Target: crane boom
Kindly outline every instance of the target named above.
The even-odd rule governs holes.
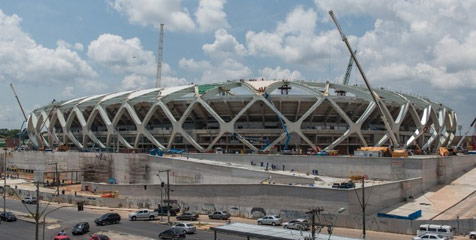
[[[12,83],[10,83],[10,86],[18,103],[24,117],[25,121],[27,121],[27,117],[22,106],[20,101],[17,95]]]
[[[392,144],[395,148],[400,148],[400,144],[391,128],[388,120],[386,117],[380,104],[380,98],[375,94],[370,85],[361,66],[360,65],[349,43],[338,22],[332,10],[330,10],[329,13],[339,32],[343,41],[344,41],[351,55],[354,60],[359,71],[377,107],[381,116],[389,136],[390,140]]]
[[[456,146],[456,147],[460,147],[465,138],[469,135],[469,131],[470,132],[472,127],[474,126],[476,122],[476,117],[470,125],[470,128],[465,133],[460,140]]]
[[[354,63],[352,56],[350,56],[349,62],[347,68],[343,82],[344,85],[348,85],[348,84],[350,77],[353,65],[353,61]],[[354,53],[355,55],[357,52],[357,50],[355,50]]]

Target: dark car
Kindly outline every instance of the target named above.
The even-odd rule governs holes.
[[[73,227],[72,232],[73,235],[81,235],[86,233],[89,232],[89,224],[86,222],[82,222],[78,223]]]
[[[229,213],[225,211],[217,211],[211,214],[209,214],[209,218],[211,219],[215,219],[226,220],[230,218],[231,217],[230,213]]]
[[[186,238],[186,234],[182,231],[181,231],[174,229],[168,229],[159,234],[159,239],[166,240],[179,240],[184,239]]]
[[[154,211],[158,213],[159,216],[166,216],[168,215],[167,210],[170,209],[170,217],[171,216],[176,216],[179,211],[180,213],[180,209],[175,208],[171,206],[170,207],[170,208],[167,206],[163,206],[159,208],[156,208]]]
[[[110,238],[108,236],[100,234],[94,234],[90,236],[89,240],[110,240]]]
[[[332,188],[342,188],[344,189],[355,188],[355,183],[351,181],[349,181],[347,182],[337,183],[333,183]]]
[[[9,222],[16,221],[17,219],[15,215],[11,212],[1,212],[0,215],[0,219],[3,221]]]
[[[95,222],[97,225],[101,225],[114,224],[119,223],[121,219],[120,215],[116,213],[107,213],[96,219]]]
[[[184,220],[195,221],[199,218],[199,214],[196,213],[192,213],[187,212],[183,213],[183,214],[176,217],[177,220]]]

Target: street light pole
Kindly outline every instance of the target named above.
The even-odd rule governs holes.
[[[167,194],[166,192],[167,196],[167,220],[169,224],[170,222],[170,187],[169,176],[169,172],[172,170],[160,170],[159,173],[164,172],[166,172],[167,176],[167,190],[166,188]]]
[[[51,211],[46,213],[47,214],[43,214],[43,231],[42,235],[43,233],[42,239],[44,240],[45,238],[45,233],[46,217],[47,215],[62,208],[69,207],[67,206],[61,206]],[[44,211],[46,211],[46,208],[50,205],[48,205],[46,206]]]
[[[38,182],[35,182],[36,186],[36,205],[35,222],[35,239],[38,240],[39,240],[39,217],[40,219],[39,212],[39,186],[40,182],[36,181]]]
[[[328,240],[330,240],[333,233],[333,229],[334,231],[336,221],[340,213],[344,212],[347,209],[343,208],[339,208],[341,209],[338,209],[337,213],[334,219],[333,223],[331,227],[331,229],[329,233],[329,237]]]

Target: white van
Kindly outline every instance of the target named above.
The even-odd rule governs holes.
[[[454,232],[452,227],[448,225],[438,225],[426,224],[422,224],[424,225],[420,225],[419,229],[417,231],[417,236],[421,236],[427,233],[435,234],[439,234],[440,235],[445,236],[451,239],[453,238]]]

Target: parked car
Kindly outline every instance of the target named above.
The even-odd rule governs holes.
[[[119,214],[115,213],[106,213],[100,217],[96,219],[95,218],[95,223],[98,225],[115,224],[120,222],[121,218]]]
[[[187,223],[176,223],[176,224],[172,226],[172,229],[178,230],[180,233],[180,231],[187,234],[191,234],[196,232],[196,228],[193,224]]]
[[[413,237],[413,240],[423,240],[427,239],[444,240],[449,240],[449,238],[445,236],[438,234],[429,233],[425,234],[421,236]]]
[[[133,221],[140,219],[144,219],[153,220],[157,217],[158,217],[158,212],[149,210],[147,209],[142,209],[130,214],[129,215],[129,219]]]
[[[168,229],[159,234],[159,239],[166,240],[181,240],[186,238],[186,234],[175,229]]]
[[[64,235],[58,235],[60,236],[56,236],[52,239],[55,240],[70,240],[70,238],[68,236]]]
[[[230,213],[229,213],[226,211],[217,211],[213,213],[208,215],[209,217],[209,219],[214,219],[227,220],[231,217]]]
[[[0,219],[3,221],[9,222],[16,221],[17,219],[15,215],[11,212],[1,212],[0,215]]]
[[[292,229],[301,230],[305,231],[310,229],[310,225],[307,219],[295,219],[293,220],[292,220],[283,224],[283,227],[286,229]]]
[[[187,212],[183,213],[183,214],[176,217],[177,220],[184,220],[195,221],[199,219],[199,214],[192,212],[194,213]]]
[[[78,223],[73,227],[72,232],[73,235],[81,235],[86,233],[89,232],[89,224],[86,222],[82,222]]]
[[[175,208],[172,206],[170,206],[170,208],[167,206],[163,206],[159,208],[157,208],[153,211],[156,212],[157,212],[158,216],[166,216],[168,215],[167,210],[170,209],[170,216],[176,216],[179,211],[180,213],[180,208]]]
[[[36,197],[32,197],[28,196],[29,197],[25,197],[22,201],[22,203],[29,204],[36,204],[37,202],[37,201]]]
[[[337,183],[333,183],[332,188],[342,188],[344,189],[355,188],[355,183],[351,181],[346,181],[348,182]]]
[[[89,240],[110,240],[110,238],[108,236],[100,234],[94,234],[90,236]]]
[[[469,238],[474,239],[476,239],[476,231],[472,231],[468,233],[469,237]]]
[[[260,225],[264,224],[269,225],[273,225],[273,226],[277,225],[281,225],[283,221],[281,217],[274,215],[271,215],[260,218],[257,221],[258,224]]]

